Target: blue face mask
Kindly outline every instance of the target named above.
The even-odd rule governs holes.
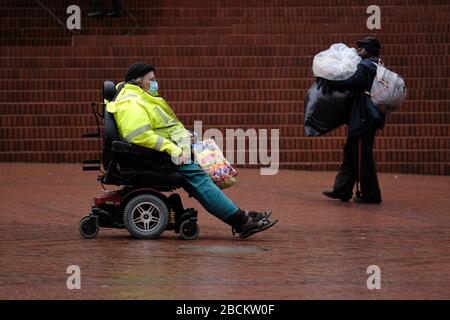
[[[158,95],[158,82],[155,80],[151,80],[150,83],[149,89],[148,91],[150,95],[154,96]]]

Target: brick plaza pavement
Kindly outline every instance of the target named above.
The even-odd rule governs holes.
[[[239,169],[239,182],[225,193],[243,209],[273,209],[273,216],[281,221],[271,229],[244,240],[232,236],[230,228],[208,214],[181,190],[185,207],[199,208],[200,238],[194,241],[182,241],[170,230],[156,240],[133,240],[126,230],[101,229],[98,237],[91,240],[80,239],[77,222],[88,211],[93,196],[100,193],[101,187],[96,181],[96,173],[84,173],[78,164],[40,164],[0,163],[0,299],[403,299],[450,299],[450,176],[438,176],[379,174],[384,202],[380,205],[366,205],[328,200],[321,195],[322,190],[332,185],[335,172],[280,171],[276,176],[260,176],[256,169]],[[66,267],[77,264],[81,270],[81,290],[67,290]],[[381,290],[368,290],[366,284],[369,275],[365,272],[369,265],[378,265],[381,271]]]

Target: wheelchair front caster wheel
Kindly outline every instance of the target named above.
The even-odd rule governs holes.
[[[82,237],[83,237],[87,239],[91,239],[98,235],[99,230],[98,219],[94,217],[90,216],[85,216],[80,220],[79,227],[79,231]]]
[[[186,220],[181,223],[179,233],[181,238],[187,240],[193,240],[198,238],[199,232],[199,226],[196,221]]]

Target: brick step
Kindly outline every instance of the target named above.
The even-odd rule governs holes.
[[[96,139],[66,138],[56,138],[54,139],[16,139],[0,140],[0,148],[3,152],[34,151],[61,151],[65,150],[74,151],[84,151],[93,152],[97,151],[102,143]],[[407,137],[403,139],[387,137],[376,137],[374,149],[381,151],[386,150],[432,150],[430,151],[449,149],[450,145],[450,137]],[[345,137],[329,138],[289,137],[284,137],[279,139],[279,148],[289,150],[293,149],[315,151],[334,149],[342,149],[345,143]],[[235,151],[237,147],[237,141],[235,137],[234,144]],[[246,148],[250,148],[247,139],[246,144]],[[228,150],[225,144],[223,149]]]
[[[310,17],[273,17],[265,19],[263,24],[260,18],[246,19],[244,25],[241,18],[206,18],[158,19],[139,19],[140,28],[134,32],[138,34],[152,35],[167,30],[186,28],[193,28],[203,30],[202,28],[232,28],[233,34],[290,34],[309,33],[320,34],[329,33],[331,28],[334,33],[348,34],[367,31],[366,23],[324,23],[316,22]],[[22,37],[26,35],[32,35],[37,32],[46,37],[63,32],[70,34],[54,21],[47,18],[26,19],[6,18],[0,22],[0,26],[4,31],[4,35]],[[411,21],[402,24],[397,21],[383,23],[382,34],[413,33],[427,33],[450,32],[450,24],[443,22],[432,23]],[[122,35],[127,25],[118,25],[114,20],[104,19],[110,23],[99,22],[91,19],[84,19],[82,23],[82,29],[75,31],[77,35]]]
[[[50,153],[23,152],[19,153],[0,153],[0,162],[26,162],[61,163],[79,163],[86,159],[98,159],[98,153],[88,153],[66,152]],[[445,162],[431,162],[409,163],[377,162],[377,172],[411,173],[414,174],[425,174],[450,175],[450,165]],[[300,170],[329,171],[337,171],[341,165],[341,161],[327,162],[323,161],[314,163],[310,162],[302,162],[292,163],[286,162],[279,165],[280,169]],[[266,167],[259,165],[238,165],[237,168],[244,167],[253,168]]]
[[[375,160],[379,162],[400,162],[404,163],[413,162],[439,162],[450,163],[450,149],[445,150],[433,150],[433,153],[428,150],[374,150]],[[342,152],[341,148],[336,150],[320,150],[320,153],[316,150],[280,150],[280,162],[305,162],[309,161],[313,162],[330,161],[342,161]]]
[[[437,162],[450,164],[450,149],[446,150],[435,150],[431,152],[428,150],[397,150],[393,151],[389,150],[374,150],[375,161],[380,162],[406,163],[429,162]],[[336,150],[320,150],[320,153],[316,150],[279,150],[279,159],[280,163],[287,162],[335,162],[342,161],[342,149]],[[80,160],[89,155],[95,155],[96,151],[87,151],[85,152],[73,150],[50,150],[48,151],[28,151],[0,152],[0,161],[13,161],[8,159],[8,155],[11,157],[19,155],[24,156],[34,153],[36,158],[41,154],[51,159],[57,159],[61,153],[78,154]],[[248,160],[248,150],[245,154]]]
[[[377,136],[394,137],[402,139],[405,137],[420,137],[429,136],[436,137],[440,136],[445,137],[450,137],[450,125],[446,124],[391,124],[388,121],[384,129],[378,131]],[[255,124],[251,125],[227,126],[220,124],[213,127],[204,121],[203,126],[203,132],[211,128],[218,129],[224,136],[226,132],[226,129],[233,128],[238,128],[245,131],[249,129],[261,130],[265,129],[269,130],[278,129],[280,137],[305,137],[303,123],[292,125],[285,125],[271,124],[267,125]],[[324,138],[332,137],[347,136],[347,130],[346,126],[342,126],[325,135]],[[193,130],[193,123],[183,122],[189,130]]]
[[[233,30],[229,27],[199,27],[196,26],[192,27],[161,27],[146,28],[140,31],[141,34],[152,34],[156,35],[163,34],[186,35],[184,34],[195,35],[211,34],[217,36],[227,34],[232,34]],[[11,38],[18,37],[16,38],[27,37],[41,37],[48,38],[69,36],[73,35],[66,29],[59,27],[52,28],[10,29],[5,32],[6,36]],[[108,36],[115,35],[124,35],[130,30],[127,30],[123,28],[107,28],[83,29],[76,34],[90,34],[98,36],[104,35]]]
[[[312,56],[325,49],[322,45],[262,45],[258,46],[245,44],[237,45],[233,45],[224,46],[212,46],[208,45],[196,46],[186,46],[182,45],[172,46],[143,46],[123,47],[118,46],[112,47],[99,46],[67,47],[48,47],[50,48],[9,46],[0,48],[0,55],[7,57],[16,57],[18,54],[25,58],[48,57],[78,57],[82,56],[92,58],[138,56],[249,56]],[[400,55],[405,56],[429,56],[438,55],[442,57],[442,53],[450,50],[450,44],[437,44],[433,46],[425,45],[410,46],[398,45],[389,45],[383,49],[383,57]]]
[[[209,34],[216,37],[228,35],[240,35],[240,30],[231,28],[237,23],[233,21],[211,27],[198,26],[197,31],[189,31],[192,27],[181,27],[175,24],[177,20],[173,19],[174,23],[173,27],[155,25],[152,17],[143,24],[142,20],[146,17],[140,17],[137,29],[130,19],[121,20],[120,27],[117,27],[117,20],[113,19],[115,23],[114,27],[104,23],[91,27],[83,24],[86,19],[82,20],[82,29],[70,32],[60,26],[54,21],[48,20],[49,28],[38,34],[37,44],[44,44],[54,36],[62,34],[68,36],[82,37],[99,36],[104,37],[129,36],[130,32],[135,36],[147,37],[156,35],[175,36],[205,36],[208,32],[205,28],[222,28],[227,30],[226,34]],[[266,35],[259,30],[243,32],[243,36],[295,36],[301,34],[325,34],[330,32],[325,29],[337,24],[340,36],[333,38],[335,42],[342,42],[346,35],[352,33],[360,35],[367,33],[365,16],[357,17],[283,17],[288,21],[292,21],[291,25],[297,25],[294,30],[283,32],[279,29],[277,33],[270,32]],[[397,17],[383,18],[383,26],[382,30],[373,30],[372,33],[382,38],[384,43],[398,43],[398,41],[386,39],[386,35],[407,33],[413,34],[418,33],[423,35],[430,34],[448,33],[448,27],[444,27],[447,20],[443,19],[424,17],[417,19],[406,18],[402,21]],[[3,42],[7,45],[15,39],[14,37],[27,38],[31,40],[36,33],[33,20],[28,19],[30,25],[7,25],[5,33],[0,39],[9,38]],[[427,24],[432,19],[437,24],[420,27],[419,24]],[[273,18],[261,17],[252,19],[260,21]],[[232,18],[241,24],[244,18]],[[353,26],[353,28],[347,27],[338,27],[343,24]],[[15,41],[12,45],[20,45],[21,41]],[[383,27],[390,23],[393,27]],[[45,24],[37,27],[38,28],[45,28]],[[350,42],[354,44],[354,36]],[[253,24],[245,22],[250,26]],[[276,26],[277,23],[270,23]],[[63,21],[67,17],[63,16]]]
[[[335,34],[333,38],[323,39],[323,35],[319,36],[313,36],[309,34],[273,35],[245,35],[223,35],[219,36],[205,35],[200,36],[196,35],[166,35],[163,37],[152,35],[141,36],[137,35],[129,36],[73,36],[73,46],[99,46],[116,47],[141,46],[141,47],[162,45],[189,46],[211,45],[209,46],[238,45],[294,45],[298,46],[302,45],[319,46],[323,49],[327,48],[332,44],[338,42],[342,42],[354,45],[357,40],[361,38],[361,34]],[[387,45],[399,45],[407,42],[398,35],[397,39],[392,39],[390,34],[382,37],[382,43],[387,47]],[[436,44],[448,43],[448,41],[441,41],[442,37],[438,34],[423,38],[418,43],[424,44],[432,42]]]
[[[54,115],[61,114],[69,115],[78,114],[91,114],[92,111],[90,103],[66,103],[48,102],[38,103],[34,102],[30,103],[17,103],[13,104],[9,102],[0,102],[0,116],[9,115],[16,115],[16,116],[28,114],[50,114]]]
[[[300,2],[296,0],[247,0],[244,2],[237,0],[220,1],[200,0],[189,2],[182,0],[172,0],[159,3],[155,7],[161,8],[170,7],[178,8],[177,7],[189,8],[192,7],[202,8],[207,7],[215,7],[219,8],[226,7],[257,7],[261,6],[270,7],[285,7],[302,5],[312,7],[346,6],[359,5],[365,5],[367,1],[357,0],[303,0]],[[0,8],[8,8],[39,7],[36,3],[30,2],[30,0],[3,0],[0,4]],[[421,6],[438,5],[445,5],[449,3],[445,0],[407,0],[406,4],[410,6],[421,5]],[[148,0],[127,0],[126,5],[130,10],[137,7],[155,6],[154,4],[149,4]],[[378,0],[376,5],[383,6],[405,6],[404,0]],[[61,6],[61,0],[46,0],[45,5],[52,8]],[[86,3],[79,5],[83,8],[88,7]]]
[[[162,89],[160,93],[164,97],[169,97],[168,102],[172,104],[178,101],[186,102],[191,101],[265,101],[269,100],[274,101],[291,101],[294,103],[303,103],[307,90],[303,89],[263,91],[257,90],[230,90],[230,91],[206,89],[202,90],[170,90]],[[19,102],[46,102],[50,101],[57,102],[85,102],[102,101],[101,92],[98,90],[72,90],[68,91],[56,90],[30,90],[26,91],[22,90],[18,90],[0,91],[0,101]],[[419,89],[409,90],[407,100],[450,100],[450,90],[448,89]],[[100,88],[102,83],[99,80],[99,84],[95,87]]]
[[[216,57],[204,56],[199,56],[194,59],[191,57],[152,57],[152,63],[159,68],[162,68],[179,66],[195,68],[199,67],[234,68],[244,67],[249,68],[280,67],[311,67],[312,63],[312,56],[285,56],[281,57],[265,56],[254,56],[234,57],[220,56]],[[39,68],[52,66],[54,68],[69,68],[80,67],[89,68],[94,67],[98,68],[121,67],[125,70],[133,63],[137,61],[142,60],[142,56],[134,57],[130,56],[128,57],[99,57],[92,59],[88,59],[85,57],[45,57],[29,58],[5,57],[0,62],[0,68],[11,68],[22,67],[26,65],[30,68]],[[428,65],[447,67],[449,62],[450,57],[444,58],[437,56],[397,56],[393,55],[382,57],[390,63],[386,63],[389,68],[395,68],[399,66]]]
[[[190,113],[193,114],[204,113],[213,114],[223,112],[236,113],[240,113],[244,112],[253,113],[276,112],[280,113],[293,112],[303,112],[305,106],[301,103],[273,101],[257,102],[242,101],[222,102],[213,101],[209,102],[192,102],[180,102],[172,104],[171,106],[176,114]],[[18,103],[0,102],[0,115],[25,115],[50,114],[55,115],[62,114],[66,115],[79,114],[91,114],[91,103],[69,103],[47,102],[38,103],[34,102],[28,103]],[[402,114],[432,114],[449,113],[450,100],[406,100],[402,105],[400,109],[391,115]]]
[[[261,125],[268,124],[277,124],[281,125],[300,124],[304,123],[304,115],[302,112],[278,113],[242,113],[202,113],[198,114],[186,113],[178,113],[177,115],[183,123],[192,123],[195,121],[202,121],[210,125],[225,125],[232,126],[249,125],[257,123]],[[95,125],[95,118],[89,114],[74,114],[69,117],[66,115],[59,115],[50,114],[46,115],[0,115],[0,126],[5,127],[44,126],[70,126],[91,125]],[[450,124],[450,111],[443,113],[391,113],[388,120],[390,124]]]
[[[273,123],[282,125],[283,124],[296,124],[304,122],[304,112],[296,112],[284,113],[273,110],[271,113],[264,113],[260,112],[256,113],[222,113],[213,114],[209,112],[207,113],[193,114],[192,112],[184,113],[179,112],[178,115],[180,119],[185,123],[192,123],[196,120],[200,120],[212,125],[224,124],[225,125],[238,125],[252,123],[256,122],[260,124],[269,124]],[[450,111],[440,113],[413,113],[399,112],[393,113],[388,116],[389,123],[394,124],[450,124]]]
[[[44,152],[29,152],[25,151],[19,152],[0,152],[0,162],[26,162],[28,163],[32,162],[55,163],[80,163],[84,160],[91,159],[98,159],[100,153],[96,152],[83,152],[83,153],[76,151],[50,152],[52,153]],[[81,164],[80,169],[81,171]]]
[[[40,37],[45,38],[60,38],[69,37],[74,34],[67,29],[57,25],[51,28],[5,28],[1,37],[10,38]],[[110,35],[113,35],[117,33],[111,32]]]
[[[37,37],[39,38],[28,37],[24,38],[6,37],[2,37],[0,40],[0,46],[70,46],[72,42],[72,38],[68,37],[58,38],[45,38]]]
[[[254,78],[291,78],[298,79],[300,78],[311,79],[311,66],[299,67],[283,67],[237,68],[204,67],[194,68],[185,67],[175,68],[171,67],[161,68],[156,64],[156,77],[162,81],[177,79],[195,79],[199,78],[214,79],[237,78],[243,79]],[[54,68],[41,68],[37,69],[27,68],[4,68],[0,69],[0,78],[5,79],[22,79],[26,78],[41,79],[61,79],[65,75],[69,75],[71,79],[85,80],[86,79],[103,81],[107,79],[114,80],[118,82],[123,81],[128,66],[121,68],[66,68],[62,69]],[[426,80],[438,78],[450,78],[450,67],[434,66],[396,66],[395,71],[402,75],[406,80],[409,88],[409,79],[416,78]],[[388,64],[389,60],[384,62]]]
[[[173,18],[182,17],[240,17],[244,18],[248,17],[297,16],[309,17],[313,16],[322,17],[357,17],[366,20],[368,16],[366,12],[368,4],[349,5],[341,6],[332,5],[328,6],[308,6],[298,2],[289,6],[284,5],[280,6],[268,5],[248,6],[246,1],[239,6],[218,6],[192,7],[184,5],[176,6],[152,6],[152,4],[146,4],[141,7],[134,7],[129,10],[136,18],[147,17],[169,17]],[[448,18],[448,14],[450,7],[448,4],[428,5],[384,5],[382,8],[384,19],[388,20],[388,18],[393,17],[399,18],[404,17],[414,20],[427,17],[434,20]],[[40,17],[47,12],[43,9],[33,4],[33,7],[7,7],[0,11],[0,17]],[[64,5],[60,5],[49,8],[59,17],[67,17],[66,8],[68,7]],[[86,7],[82,7],[82,12],[90,11]],[[125,17],[116,20],[128,19]]]
[[[379,161],[376,166],[378,172],[394,173],[415,174],[447,175],[450,175],[450,164],[446,163],[427,163],[423,162],[419,163],[406,163],[402,164],[386,162],[380,163]],[[338,171],[342,162],[320,162],[316,163],[306,162],[304,163],[284,163],[280,164],[279,168],[289,170],[301,170],[324,171]],[[245,167],[251,167],[253,166],[248,165]],[[257,166],[252,167],[257,168]]]
[[[359,0],[338,0],[334,1],[328,0],[306,0],[299,2],[296,0],[264,0],[258,1],[254,0],[250,0],[243,2],[236,0],[230,0],[226,2],[210,0],[200,0],[193,2],[187,2],[184,0],[167,0],[157,4],[158,7],[241,7],[256,7],[260,6],[273,7],[285,6],[285,7],[302,5],[307,6],[314,7],[331,6],[329,5],[341,6],[364,5],[367,1]],[[441,0],[407,0],[406,4],[411,5],[424,5],[422,6],[449,4],[448,2]],[[6,7],[26,7],[31,6],[29,0],[3,0],[2,4]],[[403,0],[377,0],[378,5],[404,6],[406,2]],[[140,7],[144,7],[148,5],[148,0],[127,0],[127,4],[128,8]],[[52,7],[61,5],[61,0],[45,0],[46,5]]]
[[[343,34],[350,34],[356,31],[368,31],[363,19],[360,24],[350,24],[342,26],[331,24],[325,24],[319,25],[311,24],[303,26],[295,23],[269,24],[263,23],[257,24],[255,23],[251,24],[245,23],[233,24],[232,28],[235,34],[297,34],[301,32],[317,33],[318,34],[333,32],[333,33],[340,32]],[[446,32],[450,28],[449,24],[443,23],[439,23],[434,26],[430,25],[426,26],[422,23],[415,23],[413,24],[397,22],[396,23],[387,25],[388,26],[383,25],[382,29],[377,31],[377,33],[385,35],[390,34],[406,34],[417,33],[419,34],[429,32]]]
[[[264,44],[264,41],[273,41],[268,44],[285,44],[304,45],[302,44],[316,45],[321,45],[327,48],[330,44],[341,42],[353,44],[361,38],[361,33],[356,32],[343,34],[339,33],[331,32],[326,34],[302,33],[274,35],[276,34],[265,35],[253,34],[236,35],[220,38],[224,35],[219,36],[215,43],[205,43],[210,44],[222,45],[227,44],[231,45],[235,41],[241,41],[241,39],[247,39],[249,44]],[[398,34],[386,33],[380,31],[375,34],[380,38],[385,46],[388,44],[409,44],[415,42],[424,44],[429,43],[436,44],[449,43],[450,37],[449,33],[420,34],[412,33]],[[153,43],[151,36],[115,37],[115,40],[108,36],[74,36],[74,45],[105,45],[118,46],[139,45],[147,46]],[[167,32],[167,36],[173,35],[167,40],[159,40],[154,44],[165,43],[181,43],[186,45],[189,40],[193,42],[188,44],[197,45],[201,45],[203,41],[214,41],[207,38],[208,35],[202,36],[200,40],[192,36],[183,41],[184,35],[174,35]],[[96,42],[95,38],[102,42],[103,43]],[[257,43],[251,42],[252,40]]]
[[[314,81],[310,78],[296,79],[275,78],[263,79],[259,78],[251,79],[230,78],[222,79],[169,79],[159,78],[160,85],[166,90],[200,90],[204,89],[213,90],[270,90],[268,91],[279,90],[302,89],[310,87]],[[52,90],[56,91],[61,90],[65,91],[76,90],[88,90],[94,88],[101,88],[102,81],[96,80],[90,80],[70,79],[72,80],[58,79],[35,79],[31,82],[26,82],[22,79],[12,80],[0,80],[0,87],[5,91],[22,89],[31,90]],[[408,88],[450,89],[450,78],[428,78],[424,79],[418,78],[405,78]]]
[[[86,153],[73,152],[41,153],[31,152],[9,153],[0,153],[0,162],[49,162],[58,163],[62,162],[79,163],[84,160],[89,159],[98,159],[98,153],[94,152]],[[377,172],[390,172],[401,173],[450,175],[450,165],[445,162],[413,162],[409,163],[387,162],[377,162]],[[292,163],[286,162],[279,165],[279,169],[304,170],[327,170],[338,171],[342,160],[329,162],[322,161],[314,163],[309,161]],[[246,165],[244,166],[236,166],[237,168],[241,167],[258,168],[262,166],[258,165]]]
[[[80,138],[82,133],[89,132],[93,132],[97,130],[97,126],[88,126],[85,125],[73,127],[64,126],[30,127],[0,127],[0,136],[3,140],[12,139],[34,139],[57,138]],[[401,139],[405,137],[450,137],[450,125],[446,124],[391,124],[388,122],[383,130],[380,130],[376,135],[382,137],[389,137]],[[305,137],[303,123],[292,125],[279,125],[275,124],[265,125],[256,124],[252,125],[226,126],[221,124],[213,127],[207,123],[203,123],[203,132],[211,128],[219,130],[224,136],[227,129],[241,129],[245,131],[249,129],[261,130],[264,129],[271,130],[278,129],[280,137]],[[333,137],[341,137],[346,136],[346,126],[341,126],[326,135],[324,138]],[[185,123],[188,129],[193,130],[193,123]]]
[[[234,25],[242,25],[243,21],[242,17],[215,17],[209,16],[185,17],[181,16],[176,19],[168,19],[164,17],[147,16],[140,17],[138,22],[140,27],[137,32],[145,34],[144,30],[154,27],[228,27]],[[323,16],[273,16],[269,17],[264,17],[264,21],[259,17],[249,17],[245,18],[245,25],[262,25],[263,28],[268,25],[278,28],[282,25],[296,24],[298,31],[321,33],[326,32],[330,30],[330,23],[324,23],[323,19],[331,17]],[[416,22],[412,20],[407,23],[401,23],[397,20],[385,21],[383,16],[383,31],[388,33],[392,32],[397,33],[404,32],[408,33],[413,32],[445,32],[449,30],[448,24],[444,22],[440,22],[432,23],[428,21]],[[5,17],[0,22],[0,26],[6,30],[17,29],[44,28],[61,28],[49,15],[30,18],[28,17]],[[83,33],[95,34],[94,30],[102,28],[114,29],[119,31],[123,31],[125,20],[128,27],[131,23],[126,19],[91,19],[83,16],[82,21],[82,29],[76,33]],[[353,23],[343,23],[335,20],[333,23],[333,32],[349,33],[365,29],[367,31],[366,24],[362,20],[356,25]],[[368,14],[362,18],[367,18]],[[121,22],[119,25],[117,21]]]
[[[346,15],[325,14],[319,15],[293,14],[289,14],[272,11],[263,11],[259,10],[259,13],[247,13],[247,16],[243,16],[241,12],[234,11],[232,12],[220,10],[217,13],[217,18],[224,26],[228,26],[245,23],[252,24],[263,23],[267,20],[269,24],[296,23],[314,25],[353,24],[356,31],[362,30],[362,27],[366,29],[366,22],[369,15],[365,13],[367,6],[357,7],[358,14]],[[437,11],[440,9],[434,9],[428,13],[419,12],[421,9],[412,8],[409,14],[401,13],[384,15],[382,19],[383,24],[394,24],[427,23],[434,20],[436,23],[443,24],[447,21],[448,7],[441,7],[442,12]],[[162,24],[158,24],[158,20],[152,23],[153,16],[157,19],[165,19],[171,14],[170,10],[161,9],[167,13],[164,16],[144,15],[132,13],[140,22],[140,27],[161,26],[174,26],[174,24],[167,22]],[[178,12],[172,12],[177,15],[176,19],[201,19],[211,17],[215,15],[209,15],[197,14],[190,12],[190,15]],[[111,22],[103,20],[97,20],[92,22],[106,27],[112,26]],[[127,18],[121,18],[121,21],[128,23],[131,21]],[[430,30],[436,30],[438,27],[430,27]],[[32,17],[29,19],[38,19],[38,17]],[[383,14],[387,9],[383,8]],[[204,25],[202,24],[192,24],[195,25]],[[391,31],[396,29],[387,29]],[[279,19],[283,16],[283,20]],[[402,31],[404,27],[400,27]],[[135,31],[139,34],[139,30]]]

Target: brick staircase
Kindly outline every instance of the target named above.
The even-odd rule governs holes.
[[[95,19],[86,17],[90,1],[41,0],[65,23],[67,16],[66,7],[77,3],[82,9],[82,29],[73,33],[66,30],[35,2],[30,0],[3,0],[0,4],[0,162],[79,162],[87,157],[95,158],[98,146],[96,141],[82,141],[80,133],[94,129],[95,121],[90,112],[90,102],[101,100],[100,88],[104,79],[121,80],[128,66],[133,62],[142,60],[155,64],[162,95],[167,99],[182,121],[190,127],[195,120],[203,120],[203,129],[218,128],[224,133],[226,128],[280,128],[280,168],[311,170],[335,170],[339,167],[346,132],[344,126],[323,137],[307,138],[303,131],[303,98],[312,81],[311,72],[312,56],[337,42],[352,44],[364,35],[375,35],[384,44],[383,57],[385,64],[404,77],[409,91],[402,110],[390,115],[386,127],[376,139],[375,152],[379,171],[450,175],[450,5],[447,0],[410,1],[378,0],[382,17],[382,30],[369,31],[366,27],[366,9],[371,1],[353,0],[157,0],[125,0],[129,10],[138,22],[139,28],[135,29],[131,18]]]

